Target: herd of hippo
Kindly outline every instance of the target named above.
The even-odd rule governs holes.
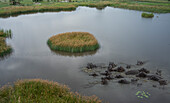
[[[105,71],[96,72],[94,70],[100,67],[98,66],[97,65],[92,63],[88,63],[86,67],[87,70],[91,70],[92,72],[89,73],[89,75],[94,77],[101,76],[101,84],[104,85],[108,84],[108,81],[115,79],[118,80],[118,83],[125,84],[135,83],[138,85],[142,85],[142,83],[138,83],[137,83],[138,81],[140,78],[143,79],[151,80],[156,81],[161,85],[168,85],[168,81],[163,79],[162,75],[161,74],[162,71],[161,70],[157,70],[156,72],[151,74],[150,71],[145,68],[141,67],[141,69],[130,69],[132,68],[131,65],[126,65],[126,67],[121,66],[117,66],[114,62],[110,62],[109,65],[106,66],[104,70]],[[136,66],[141,66],[146,62],[141,61],[137,61]],[[129,80],[125,78],[127,77],[124,77],[129,75],[131,75],[135,77],[136,78],[132,78]],[[117,74],[112,74],[115,72],[117,72]],[[153,85],[153,87],[156,87],[156,85]],[[124,75],[121,74],[123,73]]]

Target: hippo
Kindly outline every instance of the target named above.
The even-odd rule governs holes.
[[[130,84],[130,81],[127,81],[126,79],[122,79],[118,81],[118,83],[125,84]]]
[[[137,61],[137,64],[136,65],[140,66],[144,64],[144,62],[142,61]]]
[[[115,78],[125,78],[121,75],[116,75]]]
[[[138,70],[140,71],[138,72],[141,72],[150,73],[150,71],[144,68],[142,68]]]
[[[139,71],[137,70],[130,70],[124,73],[127,75],[135,75],[139,73]]]
[[[86,68],[91,69],[98,67],[96,65],[92,63],[88,63],[86,67]]]
[[[103,85],[107,85],[108,83],[107,79],[102,77],[101,80],[101,84]]]
[[[99,74],[104,75],[107,76],[112,74],[108,71],[105,71],[105,73],[101,73]]]
[[[99,75],[95,73],[93,73],[91,74],[89,75],[95,77],[98,76],[99,76]]]
[[[119,72],[124,72],[126,70],[121,66],[115,69],[114,70],[114,71]]]
[[[140,77],[144,78],[148,76],[147,75],[145,72],[140,72],[140,73],[136,75],[136,77]]]

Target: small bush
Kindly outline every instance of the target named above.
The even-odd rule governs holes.
[[[154,14],[152,13],[142,13],[142,17],[147,18],[153,18],[154,16]]]

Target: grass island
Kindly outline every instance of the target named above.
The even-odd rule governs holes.
[[[0,89],[0,103],[101,103],[102,101],[95,96],[81,96],[80,94],[71,92],[69,88],[67,86],[59,84],[60,83],[45,80],[37,79],[26,79],[24,80],[20,80],[16,82],[15,82],[13,86],[5,86],[1,88]]]
[[[52,36],[47,42],[47,43],[51,49],[52,50],[57,51],[61,51],[75,53],[79,53],[89,51],[93,51],[98,49],[99,47],[98,41],[97,41],[93,35],[87,32],[66,32],[68,33],[63,33],[56,35]]]
[[[0,31],[0,57],[2,57],[6,55],[11,53],[12,51],[12,50],[11,46],[7,45],[6,42],[6,38],[11,36],[11,30],[4,31],[3,29],[1,30]]]
[[[154,16],[154,14],[152,13],[142,13],[142,17],[145,18],[153,18]]]

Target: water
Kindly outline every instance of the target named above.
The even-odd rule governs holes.
[[[159,86],[157,82],[152,82],[158,86],[157,88],[153,88],[150,82],[138,87],[134,85],[121,85],[116,82],[112,81],[108,85],[104,86],[100,84],[93,85],[88,88],[89,82],[93,83],[96,79],[87,75],[86,73],[82,72],[82,68],[89,62],[98,63],[103,63],[108,64],[110,60],[119,64],[123,63],[128,64],[135,64],[137,60],[148,61],[144,66],[152,71],[159,69],[163,70],[163,76],[170,81],[170,28],[170,14],[155,14],[154,19],[146,19],[141,17],[142,12],[136,11],[113,8],[108,7],[103,10],[98,10],[94,8],[82,7],[78,7],[76,11],[69,12],[49,13],[41,13],[25,15],[21,15],[17,17],[12,17],[4,19],[0,17],[0,28],[11,29],[13,33],[13,38],[6,41],[13,47],[14,51],[9,57],[0,61],[0,85],[11,83],[19,79],[38,78],[52,80],[69,86],[72,91],[76,91],[84,95],[96,95],[107,102],[114,103],[163,103],[170,103],[170,84],[163,89]],[[101,47],[98,51],[82,54],[71,54],[59,52],[55,53],[51,51],[47,45],[47,40],[53,35],[65,32],[70,32],[72,31],[83,31],[92,33],[99,42]],[[137,91],[148,91],[151,95],[149,99],[139,99],[135,95]]]

